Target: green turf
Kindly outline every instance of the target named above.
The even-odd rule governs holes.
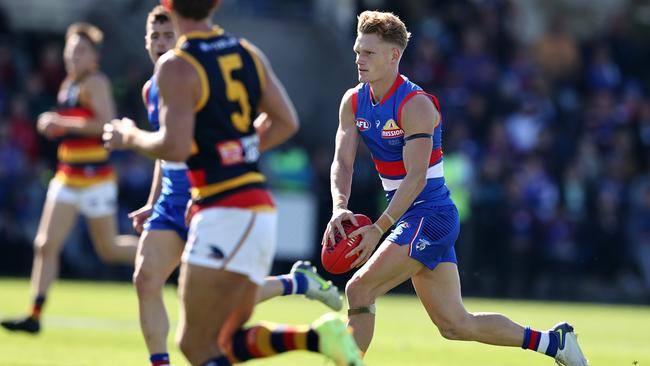
[[[60,282],[53,287],[44,313],[44,330],[37,336],[10,333],[0,329],[0,365],[5,366],[86,366],[146,365],[148,356],[138,327],[136,294],[129,284]],[[374,341],[366,357],[367,364],[373,366],[429,365],[434,366],[519,366],[554,365],[553,361],[545,356],[515,348],[502,348],[472,343],[447,341],[440,336],[415,297],[405,296],[388,296],[378,302],[378,319]],[[576,327],[583,349],[593,365],[610,366],[629,365],[650,366],[650,348],[647,341],[650,330],[650,307],[639,307],[468,299],[466,305],[470,311],[493,311],[508,314],[513,320],[546,330],[560,320],[570,320]],[[309,322],[327,310],[323,305],[297,297],[270,300],[259,306],[254,318],[296,324]],[[27,307],[28,283],[24,280],[0,279],[0,317],[22,314]],[[326,365],[324,357],[300,352],[265,360],[248,363],[252,365]],[[165,293],[174,324],[178,314],[174,289],[169,287]],[[187,364],[170,340],[171,357],[177,366]]]

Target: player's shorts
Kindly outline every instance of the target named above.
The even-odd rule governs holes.
[[[259,285],[263,284],[266,276],[270,273],[276,247],[277,215],[276,211],[266,211],[260,212],[238,208],[214,207],[200,210],[192,218],[189,230],[189,238],[182,257],[182,261],[189,264],[238,273],[248,276],[250,280]]]
[[[436,206],[423,204],[411,209],[402,216],[394,229],[387,239],[401,246],[409,244],[409,256],[432,270],[441,262],[457,262],[454,246],[460,231],[460,223],[457,209],[454,205]]]
[[[78,209],[80,213],[90,218],[114,215],[116,211],[117,199],[117,185],[115,181],[110,181],[94,184],[90,186],[81,188],[76,188],[65,185],[56,179],[52,179],[49,184],[47,194],[47,199],[52,201],[66,203],[74,206]]]
[[[187,241],[188,235],[188,229],[185,223],[185,214],[186,206],[171,202],[161,195],[153,207],[152,213],[144,225],[144,230],[148,231],[155,230],[174,230],[184,242]]]

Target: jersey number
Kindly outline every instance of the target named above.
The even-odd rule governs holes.
[[[228,100],[239,104],[241,112],[236,111],[231,113],[231,120],[236,129],[242,133],[248,132],[250,126],[251,120],[250,116],[251,108],[247,91],[243,83],[239,80],[233,79],[232,75],[233,71],[241,69],[243,66],[242,60],[240,55],[235,53],[222,56],[217,58],[219,66],[221,70],[226,87],[226,95]]]

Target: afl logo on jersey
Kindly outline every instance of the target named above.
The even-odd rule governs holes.
[[[404,135],[404,131],[399,127],[395,121],[392,118],[387,121],[382,130],[381,134],[382,138],[398,138],[403,136]]]
[[[356,125],[360,132],[362,132],[367,131],[370,127],[370,122],[365,119],[361,118],[357,118],[359,119],[356,119]]]

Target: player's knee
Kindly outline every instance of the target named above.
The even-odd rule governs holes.
[[[164,280],[161,280],[160,276],[156,276],[152,271],[141,268],[133,274],[133,282],[139,297],[146,296],[153,296],[160,295],[162,288],[164,284]]]
[[[34,241],[34,249],[37,254],[41,256],[45,256],[58,255],[56,248],[56,245],[45,236],[43,235],[37,235]]]
[[[447,318],[441,319],[436,321],[436,325],[441,335],[445,338],[451,340],[470,340],[471,336],[471,331],[470,322],[466,315],[461,317]]]
[[[375,297],[370,289],[370,287],[365,284],[361,277],[354,276],[346,285],[345,292],[350,306],[358,306],[371,304],[375,302]]]

